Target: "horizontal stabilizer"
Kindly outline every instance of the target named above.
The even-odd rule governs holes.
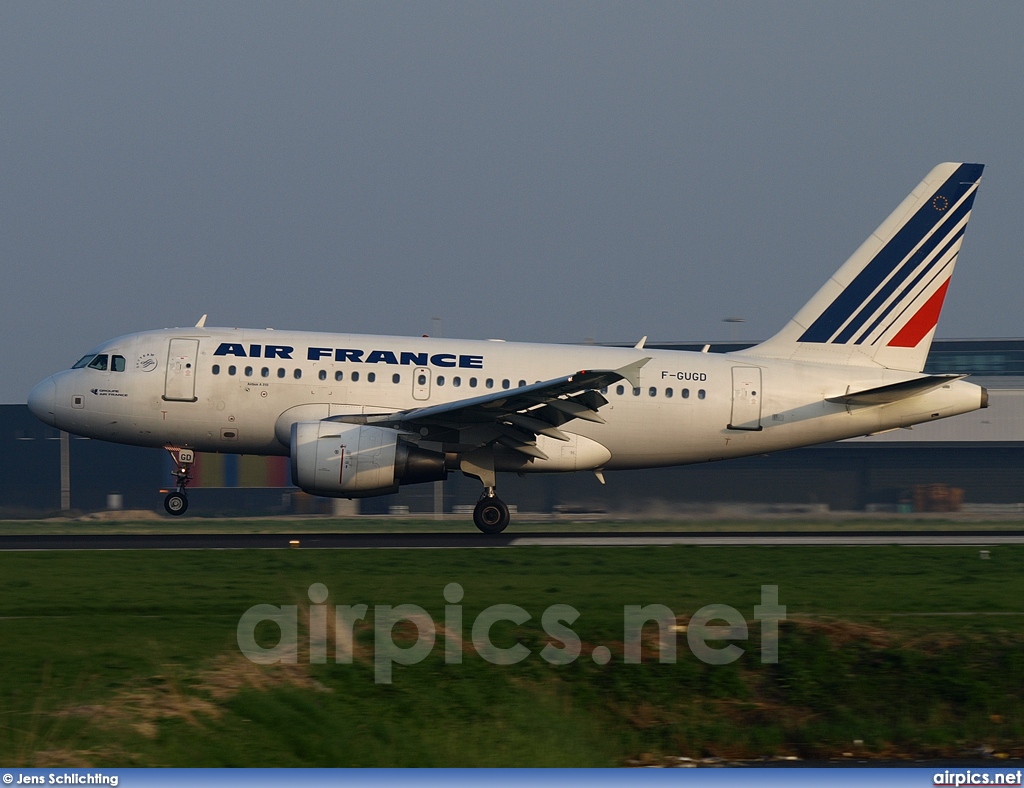
[[[933,375],[902,382],[828,398],[825,401],[850,405],[877,405],[890,403],[916,396],[954,381],[966,377],[966,375]]]

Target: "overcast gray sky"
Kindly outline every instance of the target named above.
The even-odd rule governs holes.
[[[448,336],[537,341],[764,338],[781,326],[938,161],[980,161],[988,166],[939,328],[943,337],[1024,336],[1021,306],[1024,182],[1024,3],[762,2],[194,3],[4,2],[0,5],[0,313],[5,355],[0,402],[22,402],[35,381],[69,365],[98,341],[137,330],[191,324],[208,312],[209,324],[419,335],[439,316]],[[746,317],[738,332],[722,318]]]

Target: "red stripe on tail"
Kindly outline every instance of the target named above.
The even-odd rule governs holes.
[[[891,347],[904,347],[909,348],[916,347],[919,343],[937,324],[949,283],[948,278],[919,310],[904,326],[887,345]]]

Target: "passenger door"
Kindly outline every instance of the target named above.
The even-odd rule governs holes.
[[[165,384],[164,400],[175,401],[195,402],[197,398],[195,394],[195,376],[198,354],[199,340],[191,339],[176,339],[170,339],[169,345]]]
[[[732,367],[732,414],[728,429],[757,431],[761,430],[761,403],[762,399],[761,382],[761,369],[757,367]]]

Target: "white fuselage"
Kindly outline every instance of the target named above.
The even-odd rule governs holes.
[[[123,371],[82,368],[60,372],[38,385],[29,399],[34,413],[53,425],[79,435],[133,445],[190,447],[198,451],[287,456],[290,423],[344,415],[403,411],[460,400],[593,369],[617,369],[648,356],[636,389],[624,380],[602,392],[609,403],[599,409],[605,424],[575,419],[560,428],[572,437],[579,457],[571,463],[517,460],[516,470],[536,472],[596,468],[611,470],[676,465],[751,455],[878,432],[972,411],[983,405],[983,389],[958,379],[924,393],[885,405],[847,406],[826,399],[919,377],[916,373],[868,367],[835,366],[740,355],[620,348],[262,330],[189,328],[139,332],[104,343],[92,353],[124,357]]]

